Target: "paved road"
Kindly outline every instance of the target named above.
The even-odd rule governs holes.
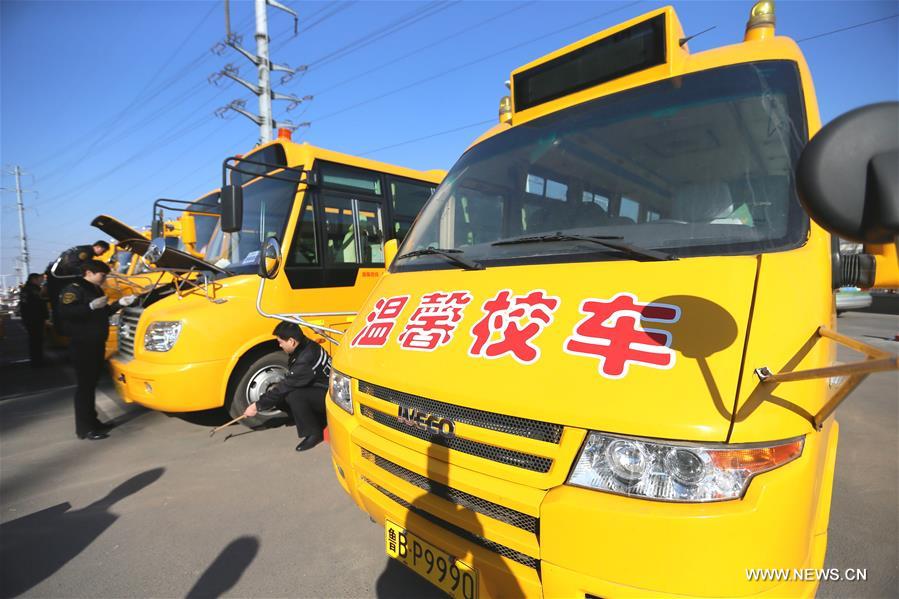
[[[108,380],[98,398],[99,409],[118,424],[109,440],[91,443],[74,440],[70,399],[72,375],[62,364],[36,371],[14,361],[15,328],[11,327],[0,360],[0,549],[17,545],[15,556],[3,555],[1,596],[21,592],[34,597],[252,596],[257,597],[438,597],[435,591],[406,570],[389,563],[383,552],[383,533],[344,496],[332,473],[325,444],[305,454],[294,453],[294,431],[288,427],[209,438],[209,427],[222,421],[220,414],[200,414],[187,419],[125,406],[116,401]],[[899,520],[897,505],[897,457],[899,453],[897,402],[899,379],[894,373],[871,376],[840,411],[842,430],[832,512],[827,567],[868,569],[867,583],[821,585],[820,597],[880,597],[897,595]],[[899,328],[899,317],[850,313],[841,319],[841,330],[899,352],[899,344],[875,337],[892,337]],[[16,571],[17,586],[10,588],[10,569]]]

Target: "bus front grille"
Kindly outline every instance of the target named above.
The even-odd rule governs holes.
[[[123,358],[128,359],[132,359],[134,355],[134,347],[137,327],[143,308],[129,308],[124,309],[121,314],[118,327],[118,355]]]
[[[511,525],[526,531],[536,534],[538,526],[538,518],[475,496],[460,490],[448,486],[411,471],[382,457],[362,447],[362,456],[390,474],[434,495],[459,506]]]
[[[564,427],[560,425],[519,417],[485,411],[451,404],[396,390],[359,380],[358,385],[359,391],[390,403],[430,414],[436,414],[454,421],[482,428],[536,440],[559,444]]]
[[[538,456],[459,437],[453,437],[449,438],[433,434],[427,431],[404,425],[394,415],[390,415],[365,405],[360,405],[360,414],[384,426],[446,448],[476,456],[492,461],[540,473],[546,473],[550,471],[553,461],[549,458]]]

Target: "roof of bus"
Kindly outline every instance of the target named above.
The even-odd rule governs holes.
[[[665,15],[668,25],[668,58],[664,64],[652,67],[545,102],[513,114],[511,124],[495,125],[472,142],[469,148],[510,128],[522,125],[530,121],[581,103],[676,76],[728,65],[765,60],[790,60],[796,62],[800,70],[809,113],[810,135],[820,127],[817,105],[809,71],[803,55],[795,41],[788,37],[780,36],[750,41],[738,40],[733,44],[710,49],[692,55],[686,42],[682,47],[679,42],[684,33],[673,7],[667,6],[615,25],[551,52],[512,71],[512,84],[514,93],[514,76],[639,23],[660,15]]]
[[[400,176],[427,181],[435,183],[440,183],[446,175],[446,170],[435,169],[424,171],[409,168],[313,146],[305,142],[299,143],[284,139],[279,139],[258,146],[243,156],[245,158],[265,147],[275,144],[283,144],[287,157],[288,165],[309,164],[316,159],[320,159],[356,167],[379,171]]]

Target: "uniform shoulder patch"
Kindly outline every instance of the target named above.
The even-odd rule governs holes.
[[[88,256],[87,252],[80,252],[78,256],[80,260],[85,260],[89,257]]]
[[[74,303],[77,299],[77,295],[73,292],[65,292],[62,296],[61,300],[63,304],[69,304]]]

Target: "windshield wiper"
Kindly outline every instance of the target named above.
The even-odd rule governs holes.
[[[620,236],[587,236],[557,232],[557,233],[535,236],[531,236],[515,238],[493,242],[493,246],[546,242],[571,241],[582,241],[591,242],[624,252],[633,257],[638,257],[656,261],[677,260],[678,258],[674,255],[644,248],[619,241],[624,238]]]
[[[408,252],[395,258],[398,260],[412,257],[430,255],[439,255],[445,258],[449,261],[462,267],[467,270],[484,270],[485,268],[481,263],[464,258],[458,254],[463,254],[462,250],[454,249],[429,248],[431,247]]]

